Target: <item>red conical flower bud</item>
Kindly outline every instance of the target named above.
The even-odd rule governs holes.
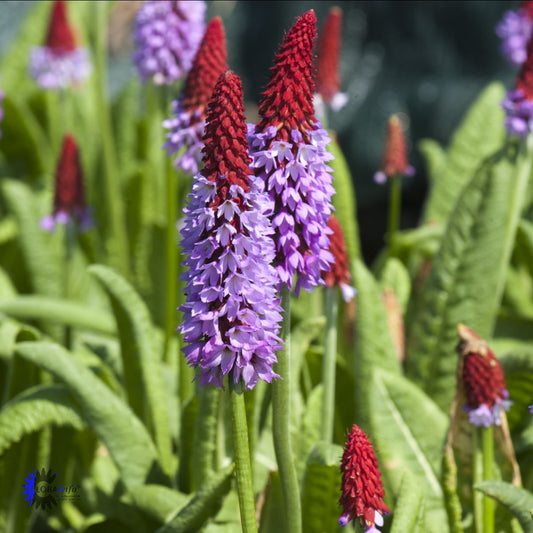
[[[65,1],[58,0],[54,3],[51,14],[45,44],[45,46],[54,51],[54,53],[59,54],[71,52],[75,49],[75,39],[67,18],[67,9]]]
[[[358,426],[354,424],[346,442],[341,463],[342,481],[342,495],[339,502],[343,509],[343,513],[339,519],[339,524],[344,527],[350,520],[357,518],[366,532],[377,531],[374,525],[383,526],[383,514],[389,514],[389,510],[383,500],[384,496],[384,491],[380,473],[372,446],[366,435]]]
[[[397,115],[392,115],[389,120],[388,125],[386,143],[381,170],[374,175],[374,180],[378,183],[384,183],[388,177],[390,179],[398,175],[411,176],[414,174],[414,168],[409,165],[407,154],[407,147],[405,138],[400,120]]]
[[[508,399],[508,392],[506,388],[504,373],[500,363],[484,341],[466,326],[459,324],[458,329],[460,340],[457,350],[462,358],[462,379],[467,402],[464,408],[469,412],[469,418],[471,423],[478,426],[483,425],[488,427],[493,424],[500,425],[500,412],[509,408],[511,403]]]
[[[346,246],[343,232],[338,220],[334,215],[331,215],[327,224],[332,231],[330,235],[330,242],[329,251],[333,254],[334,260],[330,271],[322,272],[322,276],[325,281],[327,287],[337,286],[341,288],[345,301],[351,300],[355,294],[355,290],[350,286],[351,278],[351,274],[348,265],[348,259]]]
[[[533,1],[531,0],[525,0],[521,2],[520,7],[519,9],[524,11],[530,19],[533,19]]]

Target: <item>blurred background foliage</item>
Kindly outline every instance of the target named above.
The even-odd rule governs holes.
[[[504,11],[518,7],[518,2],[500,1],[301,1],[208,1],[208,19],[218,14],[222,17],[227,31],[229,63],[243,81],[249,119],[254,120],[254,107],[267,80],[270,66],[284,32],[303,11],[312,8],[317,14],[320,27],[330,7],[338,4],[344,12],[341,64],[342,89],[349,94],[349,102],[343,110],[332,117],[330,126],[336,131],[354,178],[358,201],[358,214],[364,258],[371,262],[382,247],[385,230],[387,190],[373,183],[372,175],[380,165],[386,122],[391,113],[405,113],[411,161],[417,170],[416,177],[404,183],[402,228],[416,226],[427,189],[427,174],[416,143],[428,137],[446,146],[465,112],[483,88],[492,80],[497,79],[509,86],[517,70],[505,62],[499,51],[499,40],[494,30]],[[128,80],[136,75],[130,59],[132,48],[130,28],[135,11],[141,2],[117,1],[111,31],[110,92],[115,96]],[[20,23],[34,2],[13,1],[0,3],[0,56],[6,51],[17,32]]]

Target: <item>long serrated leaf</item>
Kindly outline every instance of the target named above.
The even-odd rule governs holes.
[[[458,323],[465,323],[484,339],[491,335],[497,314],[525,191],[529,177],[530,161],[522,151],[517,157],[510,149],[498,153],[482,165],[463,192],[453,212],[431,271],[422,290],[411,322],[412,326],[408,337],[407,370],[443,409],[447,410],[451,402],[456,375],[457,357],[454,350],[457,342],[456,328]]]
[[[130,284],[118,274],[109,268],[102,265],[92,265],[89,270],[105,288],[111,300],[119,333],[125,381],[129,401],[136,413],[142,417],[144,400],[146,401],[148,414],[144,420],[151,425],[162,467],[167,474],[171,474],[172,457],[169,418],[162,372],[161,354],[156,351],[155,337],[148,310],[141,299]]]
[[[140,510],[161,524],[164,524],[172,516],[176,509],[184,507],[188,502],[190,496],[179,492],[162,485],[149,484],[143,485],[133,488],[125,499],[127,503],[131,502]]]
[[[533,494],[523,489],[502,481],[483,481],[476,484],[474,488],[493,498],[506,508],[517,518],[525,533],[533,533]]]
[[[408,470],[422,489],[426,497],[428,525],[446,523],[446,518],[442,490],[440,484],[441,454],[448,424],[446,415],[415,385],[401,376],[376,368],[372,375],[370,391],[370,435],[376,447],[381,470],[395,495],[399,494],[401,481],[404,470]],[[431,531],[442,531],[441,527],[432,527]]]
[[[17,354],[45,370],[67,385],[71,393],[80,406],[80,413],[85,422],[96,434],[106,447],[118,468],[125,486],[131,488],[145,483],[151,479],[160,477],[155,447],[145,427],[124,402],[110,391],[91,371],[84,367],[67,351],[60,346],[49,342],[24,342],[18,344],[16,348]]]
[[[504,96],[504,89],[501,83],[494,82],[490,84],[481,94],[469,111],[467,115],[454,135],[447,153],[445,162],[440,164],[432,180],[433,184],[425,209],[424,220],[434,219],[440,222],[445,223],[469,178],[482,161],[501,146],[505,135],[503,126],[504,114],[500,104]]]
[[[402,477],[400,486],[398,499],[395,505],[394,517],[390,533],[418,532],[423,533],[425,530],[425,515],[424,510],[425,504],[424,493],[421,486],[416,482],[415,477],[411,475],[409,471],[405,471]]]
[[[424,156],[427,168],[427,173],[431,182],[433,182],[436,176],[441,172],[443,167],[446,163],[446,153],[439,143],[431,139],[422,139],[418,144],[418,148],[422,155]]]
[[[341,480],[340,462],[343,451],[340,446],[323,442],[319,442],[313,446],[307,459],[303,482],[302,499],[303,531],[311,533],[333,532],[342,531],[337,521],[341,513],[338,502],[340,494]]]
[[[62,426],[67,425],[79,430],[85,429],[85,425],[78,412],[79,408],[76,404],[72,396],[63,384],[38,386],[28,389],[5,404],[0,412],[0,455],[2,455],[9,446],[21,440],[24,435],[41,430],[50,425]]]
[[[214,517],[221,505],[222,500],[230,490],[231,486],[231,481],[234,471],[234,465],[230,465],[215,474],[208,480],[202,486],[187,505],[178,511],[176,515],[167,523],[156,531],[156,533],[194,533],[198,532],[208,519]]]

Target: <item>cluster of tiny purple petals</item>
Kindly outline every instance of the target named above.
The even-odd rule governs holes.
[[[331,231],[326,225],[333,209],[330,199],[334,193],[332,184],[331,169],[327,163],[334,157],[325,149],[330,140],[327,133],[317,120],[314,128],[308,132],[309,143],[304,142],[299,130],[291,130],[291,141],[271,141],[276,135],[277,131],[274,126],[267,127],[264,132],[255,133],[253,126],[248,125],[248,140],[253,161],[252,166],[265,183],[265,187],[275,205],[275,212],[272,217],[272,225],[274,229],[277,255],[275,264],[280,284],[285,284],[292,290],[294,275],[298,274],[295,289],[296,296],[302,288],[309,291],[315,286],[324,284],[320,271],[329,271],[334,259],[329,250],[329,235]],[[306,250],[303,254],[300,249]]]
[[[506,113],[506,118],[504,124],[509,135],[524,138],[533,130],[533,102],[527,98],[521,88],[507,92],[506,98],[502,101],[502,106]]]
[[[467,406],[464,408],[468,415],[470,423],[477,427],[489,427],[493,425],[501,426],[501,415],[502,411],[508,411],[513,402],[507,399],[509,395],[507,390],[503,390],[502,393],[503,399],[496,399],[492,407],[490,407],[486,404],[481,404],[477,409],[472,409]]]
[[[76,222],[79,224],[79,230],[83,232],[92,227],[93,223],[90,211],[88,208],[75,208],[71,214],[63,210],[58,211],[52,215],[48,215],[42,218],[39,223],[41,229],[45,231],[52,232],[55,230],[56,224],[65,225]]]
[[[78,47],[71,51],[66,51],[57,52],[50,48],[45,46],[39,46],[32,49],[30,57],[29,71],[31,76],[42,89],[61,89],[73,86],[73,85],[82,84],[92,71],[92,66],[88,50],[83,47]]]
[[[246,192],[237,185],[231,185],[229,197],[215,211],[210,205],[216,194],[216,183],[207,180],[201,173],[195,176],[189,203],[184,209],[185,219],[181,231],[183,252],[188,256],[184,263],[189,269],[183,276],[186,284],[187,301],[181,308],[185,317],[179,328],[187,345],[183,350],[190,365],[201,369],[199,376],[201,385],[212,384],[222,388],[223,377],[231,371],[235,384],[242,378],[246,389],[253,389],[259,379],[269,382],[279,377],[271,367],[277,360],[275,353],[281,346],[279,335],[279,323],[281,319],[281,309],[276,291],[277,279],[275,271],[271,264],[275,253],[268,217],[272,211],[272,203],[264,192],[262,182],[250,175],[250,191]],[[237,224],[232,224],[233,218],[237,218]]]
[[[530,413],[533,413],[533,405],[530,405],[529,408]]]
[[[143,83],[150,79],[157,85],[168,85],[179,79],[184,78],[190,68],[205,31],[205,18],[206,4],[202,1],[145,1],[139,10],[135,22],[134,32],[135,50],[132,56],[140,77]]]
[[[174,161],[174,165],[177,170],[181,170],[189,174],[194,175],[199,171],[198,167],[202,159],[203,136],[205,125],[205,120],[201,119],[201,110],[188,110],[184,108],[179,100],[173,102],[173,117],[164,121],[162,126],[169,130],[166,136],[167,140],[163,147],[168,151],[169,156],[177,155]]]
[[[496,33],[502,41],[501,48],[503,54],[507,60],[514,64],[520,65],[526,61],[527,57],[527,44],[532,34],[533,26],[533,22],[525,10],[521,9],[517,11],[506,11],[501,21],[496,28]]]

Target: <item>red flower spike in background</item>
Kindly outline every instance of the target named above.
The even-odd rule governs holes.
[[[342,10],[336,6],[331,8],[320,32],[319,37],[317,59],[316,81],[317,93],[313,99],[319,115],[324,113],[323,104],[328,104],[335,111],[340,110],[346,103],[348,99],[346,94],[340,92],[340,86],[339,63],[341,44],[342,18]]]
[[[41,228],[47,231],[53,231],[56,223],[66,224],[73,220],[77,221],[83,230],[91,225],[89,212],[85,202],[83,174],[80,162],[78,148],[74,137],[70,134],[66,134],[63,140],[62,149],[55,176],[55,185],[53,214],[43,218],[40,223]]]
[[[384,490],[380,472],[378,468],[376,457],[371,444],[366,435],[358,426],[354,424],[346,442],[341,463],[342,481],[342,493],[339,503],[343,509],[343,513],[338,521],[341,526],[345,526],[353,519],[357,518],[366,533],[378,533],[376,526],[383,526],[383,514],[389,514],[389,510],[383,500],[384,496]]]
[[[379,184],[385,183],[388,179],[392,179],[400,175],[411,177],[414,175],[414,168],[409,164],[407,154],[407,146],[404,134],[400,120],[397,115],[392,115],[389,120],[387,130],[386,143],[381,170],[374,175],[374,181]]]
[[[350,285],[351,279],[351,273],[349,272],[347,250],[344,235],[338,219],[333,215],[331,215],[327,225],[332,231],[330,238],[330,245],[329,250],[332,254],[334,258],[334,262],[331,266],[331,270],[322,273],[322,276],[325,281],[327,287],[338,286],[341,290],[344,299],[347,303],[355,296],[356,290]]]
[[[488,426],[501,424],[501,412],[510,408],[511,402],[507,399],[509,395],[506,387],[504,374],[501,364],[484,341],[466,326],[459,324],[458,329],[460,341],[456,350],[463,359],[461,376],[467,403],[463,408],[469,413],[469,420],[474,426]]]
[[[53,5],[47,34],[45,42],[45,46],[51,49],[57,54],[62,54],[70,52],[75,49],[75,39],[67,18],[66,1],[56,1]]]

